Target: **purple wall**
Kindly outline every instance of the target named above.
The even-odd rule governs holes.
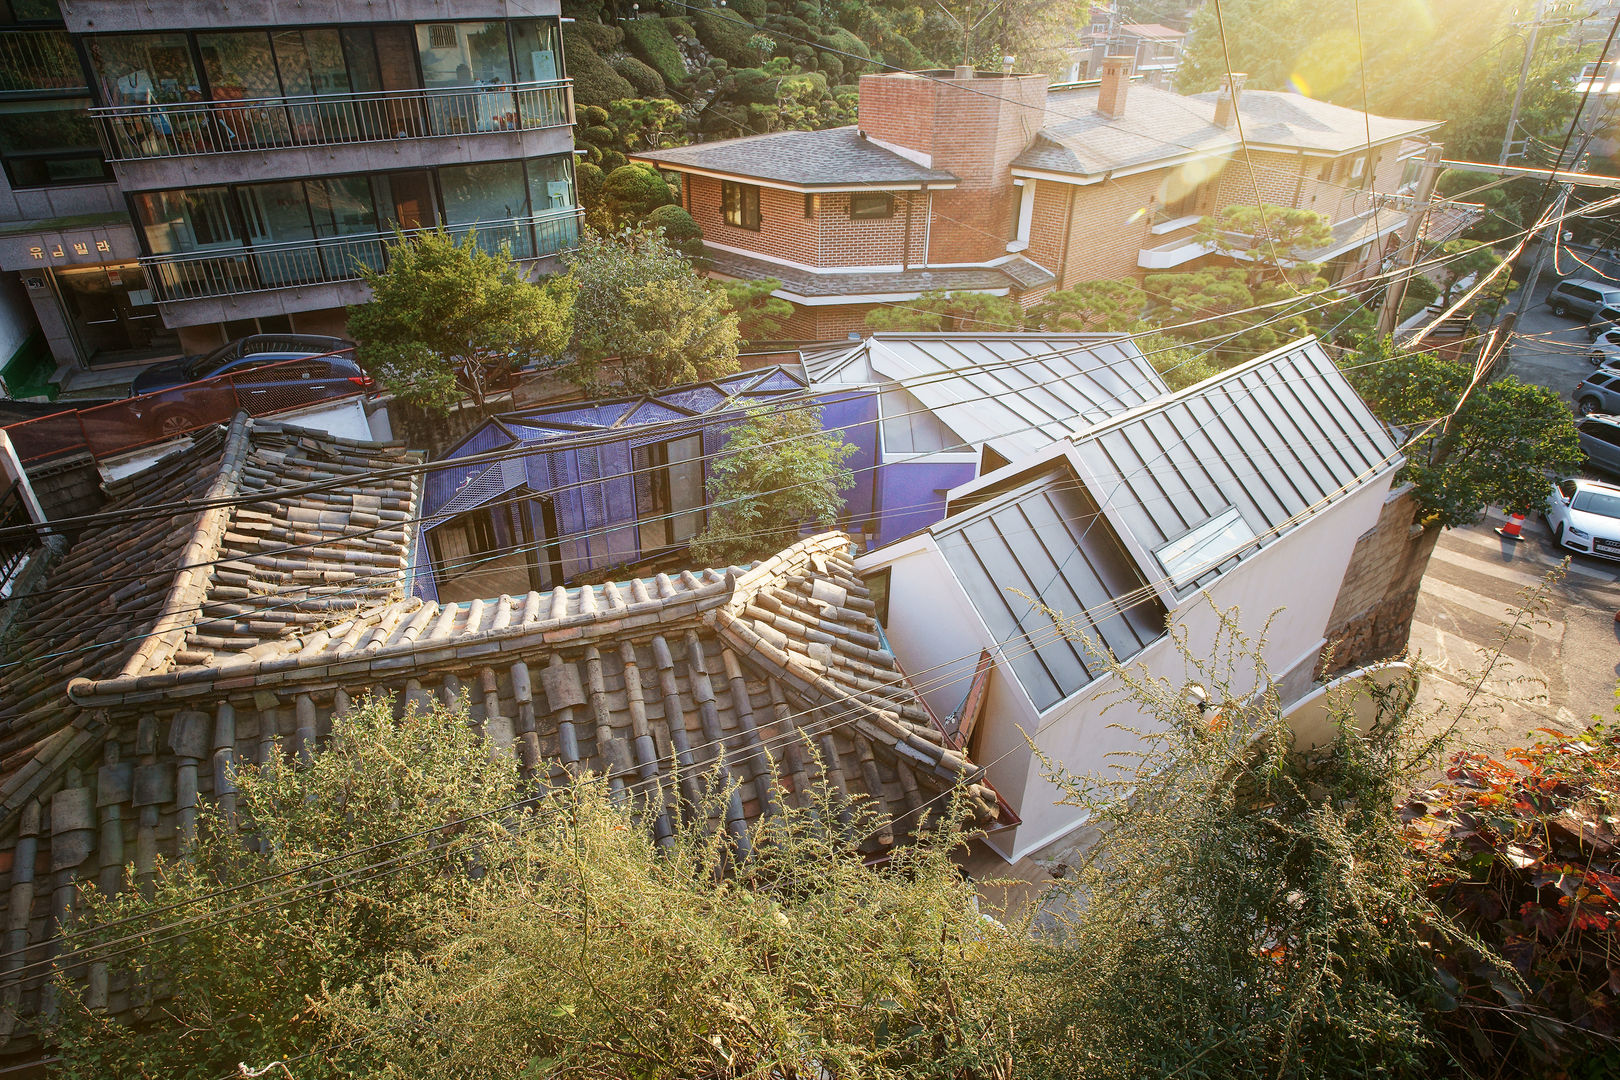
[[[937,522],[944,516],[946,490],[976,478],[978,471],[977,461],[954,462],[926,459],[885,463],[878,470],[876,494],[883,512],[877,543],[885,544]]]

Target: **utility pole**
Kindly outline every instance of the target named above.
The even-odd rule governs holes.
[[[1399,250],[1404,262],[1404,272],[1392,279],[1387,287],[1377,326],[1377,335],[1380,340],[1392,335],[1399,317],[1399,312],[1417,257],[1421,231],[1432,205],[1434,192],[1442,161],[1442,145],[1431,143],[1427,149],[1411,212],[1402,230]]]
[[[1511,148],[1517,129],[1518,120],[1525,86],[1533,59],[1541,26],[1544,18],[1546,0],[1537,0],[1535,19],[1531,24],[1515,93],[1499,157],[1498,164],[1505,165],[1511,155]]]

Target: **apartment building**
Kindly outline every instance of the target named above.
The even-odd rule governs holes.
[[[702,228],[712,273],[720,277],[780,280],[779,295],[797,308],[790,335],[831,339],[861,328],[874,305],[906,302],[929,290],[983,291],[1032,303],[1049,292],[1093,279],[1127,280],[1155,271],[1191,268],[1221,257],[1196,237],[1199,219],[1224,207],[1265,203],[1320,211],[1334,226],[1330,244],[1294,256],[1325,265],[1332,281],[1348,282],[1378,266],[1406,221],[1427,140],[1441,122],[1373,116],[1290,93],[1247,90],[1237,75],[1219,92],[1187,96],[1142,83],[1127,56],[1109,58],[1099,80],[1049,86],[1047,76],[967,69],[861,76],[858,125],[813,132],[786,132],[643,153],[633,157],[681,178],[682,202]]]
[[[559,0],[462,0],[453,10],[431,0],[383,0],[365,5],[272,0],[216,5],[177,0],[132,4],[119,0],[5,0],[0,9],[0,273],[17,276],[55,358],[88,368],[200,350],[252,332],[342,333],[345,305],[365,300],[361,267],[382,267],[393,230],[475,230],[483,245],[507,245],[536,271],[576,239],[578,226],[571,149],[572,98],[561,46]]]

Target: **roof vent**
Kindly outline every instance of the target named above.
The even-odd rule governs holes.
[[[974,78],[975,74],[973,66],[969,64],[958,65],[954,68],[953,77],[959,80],[970,80]]]
[[[1230,73],[1222,80],[1215,106],[1214,125],[1225,130],[1233,128],[1237,121],[1238,107],[1243,87],[1247,77],[1247,73]]]

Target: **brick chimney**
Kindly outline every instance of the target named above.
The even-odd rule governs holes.
[[[1121,118],[1125,112],[1128,92],[1135,58],[1130,55],[1107,56],[1103,61],[1096,111],[1111,118]]]
[[[1236,125],[1238,107],[1243,87],[1247,77],[1246,73],[1231,73],[1222,80],[1215,106],[1214,124],[1223,129],[1231,129]]]

